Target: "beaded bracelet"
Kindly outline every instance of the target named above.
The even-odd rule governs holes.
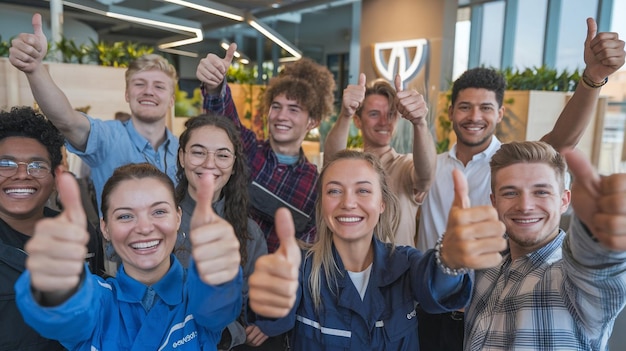
[[[594,89],[599,88],[605,85],[608,81],[608,77],[606,77],[599,83],[593,81],[587,76],[585,72],[583,72],[581,79],[584,85],[585,85],[590,88]]]
[[[453,269],[447,266],[442,262],[441,257],[441,251],[443,248],[443,240],[445,233],[437,240],[435,247],[435,256],[437,264],[444,274],[455,276],[462,275],[468,273],[468,269],[466,268]]]

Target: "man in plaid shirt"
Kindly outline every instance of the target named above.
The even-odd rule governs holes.
[[[250,217],[256,221],[266,236],[269,253],[276,251],[279,245],[274,226],[274,214],[278,208],[285,207],[290,210],[294,219],[297,238],[310,243],[314,240],[316,231],[315,224],[315,201],[317,197],[317,184],[318,174],[317,167],[306,159],[301,147],[303,140],[308,132],[319,125],[321,119],[331,114],[333,107],[334,80],[329,70],[307,59],[302,59],[285,68],[278,77],[272,79],[264,94],[263,105],[268,114],[269,139],[264,141],[257,140],[255,133],[242,125],[232,99],[230,89],[224,81],[224,77],[231,62],[236,48],[232,43],[223,59],[211,53],[202,59],[197,69],[197,77],[203,83],[204,111],[220,114],[230,118],[239,126],[251,173],[250,195],[251,203]]]
[[[626,303],[626,234],[623,224],[626,219],[626,174],[616,174],[606,177],[600,177],[586,158],[571,150],[564,152],[575,179],[572,193],[564,187],[564,176],[567,169],[564,158],[545,142],[515,142],[502,145],[491,160],[492,202],[501,221],[505,224],[509,247],[503,254],[502,266],[476,271],[473,297],[465,313],[465,350],[606,350],[615,319]],[[443,265],[465,249],[480,253],[480,248],[472,247],[478,234],[472,233],[461,240],[444,240],[440,249]],[[570,198],[575,212],[569,234],[559,229],[560,217],[570,204]],[[470,211],[489,210],[486,206],[452,210],[449,216],[470,216]],[[464,231],[460,226],[446,229],[448,233]]]

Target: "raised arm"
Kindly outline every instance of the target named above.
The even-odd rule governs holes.
[[[418,202],[422,202],[434,179],[435,174],[436,152],[434,141],[427,125],[426,117],[428,113],[428,109],[424,100],[423,96],[414,90],[402,90],[401,79],[398,74],[395,78],[395,85],[397,93],[398,104],[398,109],[402,117],[412,123],[413,129],[413,159],[414,169],[417,181],[415,185],[418,191],[417,198]]]
[[[41,15],[37,13],[32,17],[33,34],[22,33],[12,40],[9,59],[13,66],[25,73],[34,97],[43,112],[47,117],[61,132],[74,147],[80,150],[85,150],[90,130],[90,121],[80,113],[74,110],[66,96],[55,83],[47,70],[41,63],[47,52],[47,39],[43,32]]]
[[[341,110],[335,123],[327,135],[324,144],[324,165],[337,152],[346,148],[350,125],[350,122],[356,111],[364,101],[366,88],[365,89],[366,79],[365,74],[361,73],[359,77],[359,82],[355,85],[349,85],[344,89]]]
[[[557,120],[553,129],[540,139],[550,144],[558,151],[576,146],[582,136],[593,116],[594,111],[600,92],[600,87],[594,87],[588,83],[600,85],[610,75],[619,69],[625,63],[624,41],[620,40],[618,33],[610,32],[597,33],[597,23],[591,18],[587,18],[587,28],[588,28],[584,51],[584,59],[586,66],[583,72],[583,76],[572,97],[568,102]]]

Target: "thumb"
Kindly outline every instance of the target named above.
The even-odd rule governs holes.
[[[215,184],[214,186],[215,181],[213,175],[209,173],[204,173],[198,178],[196,193],[196,204],[191,218],[190,229],[194,229],[212,222],[216,215],[215,214],[212,205]]]
[[[402,85],[402,80],[400,76],[400,74],[396,74],[394,81],[395,87],[397,92],[399,92],[403,90]]]
[[[468,185],[467,180],[464,174],[458,169],[454,169],[452,173],[453,180],[454,186],[454,200],[452,206],[462,208],[470,208],[470,201],[468,193]]]
[[[277,236],[280,242],[280,245],[276,253],[282,256],[292,263],[300,265],[299,264],[301,252],[299,247],[295,238],[295,229],[293,219],[290,211],[285,208],[280,208],[276,211],[275,218],[275,227]]]
[[[366,83],[366,75],[363,73],[362,72],[359,76],[358,85],[362,87],[365,87]]]
[[[588,158],[583,155],[581,151],[574,149],[569,149],[561,152],[567,162],[569,168],[574,177],[574,181],[585,188],[590,194],[598,194],[600,191],[600,176],[591,163]]]
[[[235,43],[231,43],[228,48],[225,55],[224,59],[223,59],[227,64],[229,67],[232,62],[235,52],[237,48],[237,44]]]
[[[67,172],[64,172],[60,169],[56,169],[56,185],[57,189],[63,209],[62,215],[70,222],[82,228],[87,228],[87,224],[86,215],[83,208],[81,198],[80,189],[76,180],[73,175]]]
[[[596,22],[593,18],[589,17],[588,19],[587,17],[587,33],[586,42],[590,42],[596,36],[598,28]]]
[[[44,34],[42,28],[42,18],[40,14],[39,13],[35,13],[32,18],[33,33],[38,36],[44,36]]]

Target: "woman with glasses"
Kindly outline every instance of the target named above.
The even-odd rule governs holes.
[[[177,242],[174,252],[184,266],[189,262],[191,244],[189,237],[190,218],[196,205],[196,194],[199,178],[206,173],[215,178],[215,187],[212,202],[215,212],[233,226],[240,245],[241,265],[243,269],[244,281],[242,292],[243,302],[242,314],[238,320],[230,324],[223,334],[220,349],[228,349],[246,342],[255,346],[265,341],[266,337],[258,329],[248,323],[247,303],[248,289],[247,280],[254,268],[254,263],[258,257],[267,253],[267,248],[264,236],[256,223],[248,217],[248,186],[249,178],[246,160],[238,130],[231,120],[219,116],[205,114],[190,119],[185,123],[186,130],[180,135],[179,142],[176,197],[182,209],[182,219]]]

